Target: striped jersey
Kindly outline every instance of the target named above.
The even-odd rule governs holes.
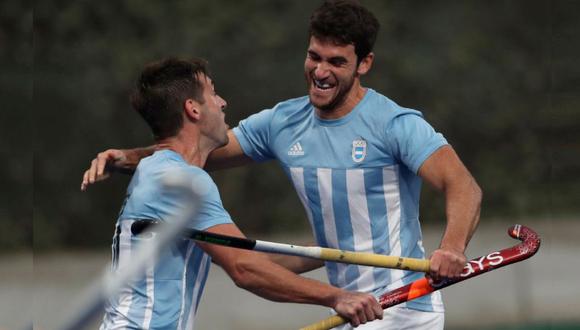
[[[421,180],[417,175],[418,169],[431,154],[448,143],[444,137],[433,129],[422,117],[420,112],[402,107],[371,89],[367,89],[364,97],[350,113],[338,119],[326,120],[319,118],[307,96],[285,101],[242,120],[234,131],[244,153],[256,161],[277,159],[292,182],[305,209],[317,242],[320,246],[345,250],[418,258],[425,258],[419,219],[419,203]],[[349,290],[373,293],[377,296],[420,278],[423,274],[415,272],[327,262],[326,268],[329,281],[332,285]],[[440,293],[436,293],[406,303],[406,307],[426,311],[444,311]]]
[[[150,261],[144,275],[133,283],[125,286],[117,296],[110,298],[106,305],[101,330],[119,329],[193,329],[196,311],[199,304],[209,269],[211,258],[193,240],[179,239]],[[139,164],[128,188],[126,198],[117,221],[112,247],[113,253],[112,272],[120,271],[132,260],[132,255],[141,244],[146,244],[148,239],[131,235],[131,224],[138,219],[149,219],[163,221],[174,219],[187,204],[191,204],[190,196],[163,186],[163,176],[170,171],[181,171],[202,192],[196,216],[188,221],[188,227],[199,230],[203,230],[219,224],[232,223],[230,216],[223,208],[217,187],[209,175],[200,168],[187,164],[178,153],[168,150],[161,150],[142,160]]]

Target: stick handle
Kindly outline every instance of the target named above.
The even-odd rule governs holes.
[[[346,323],[348,323],[348,320],[338,315],[333,316],[318,322],[312,324],[302,328],[299,330],[328,330]]]
[[[370,253],[346,251],[326,248],[321,248],[320,259],[331,261],[354,264],[378,267],[391,268],[421,272],[429,272],[430,268],[430,261],[425,259],[405,258],[406,257],[390,256]]]

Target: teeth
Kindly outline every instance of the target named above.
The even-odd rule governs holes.
[[[323,89],[327,89],[331,87],[331,85],[327,83],[322,83],[319,81],[314,79],[313,82],[314,80],[315,85],[319,88]]]

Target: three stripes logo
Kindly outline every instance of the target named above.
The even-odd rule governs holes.
[[[291,156],[300,156],[304,155],[304,150],[303,150],[301,145],[300,142],[298,142],[291,146],[291,147],[288,152],[288,155]]]

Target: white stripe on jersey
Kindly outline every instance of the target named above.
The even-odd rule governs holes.
[[[303,168],[290,168],[290,174],[299,198],[303,205],[306,211],[308,220],[309,220],[313,233],[316,233],[315,228],[313,222],[312,213],[308,201],[305,188],[304,181],[304,177]]]
[[[394,256],[401,256],[402,250],[400,238],[401,220],[401,205],[399,185],[398,169],[397,165],[387,167],[383,168],[383,189],[386,203],[390,250],[390,254]],[[404,273],[402,270],[392,269],[391,272],[391,283],[396,283],[403,277]]]
[[[350,217],[350,221],[352,226],[354,245],[354,251],[373,252],[373,240],[366,196],[364,177],[364,169],[353,169],[346,171],[346,178],[347,194]],[[359,276],[356,281],[358,287],[358,291],[369,292],[374,289],[374,280],[373,267],[363,266],[358,266]]]
[[[181,306],[181,310],[178,323],[177,329],[182,329],[183,318],[184,316],[185,310],[184,305],[185,307],[185,302],[187,287],[186,289],[187,284],[187,280],[186,279],[189,260],[191,257],[192,252],[194,247],[194,243],[192,242],[188,242],[187,250],[186,255],[184,262],[184,267],[182,275],[182,289]]]
[[[195,318],[197,307],[199,292],[202,288],[201,289],[201,285],[204,281],[204,276],[206,272],[206,268],[212,264],[208,260],[209,256],[205,253],[202,253],[202,259],[201,257],[200,267],[197,273],[196,281],[193,289],[192,300],[192,304],[190,312],[188,316],[187,322],[185,330],[193,330],[195,325]]]
[[[153,312],[154,296],[154,276],[156,260],[157,258],[153,256],[148,260],[147,268],[145,273],[146,279],[145,278],[146,286],[147,302],[145,308],[144,315],[144,319],[141,326],[145,329],[149,329],[152,316]]]
[[[126,267],[131,264],[131,247],[132,249],[131,239],[132,235],[131,230],[131,226],[134,221],[132,220],[121,221],[121,231],[118,240],[119,248],[118,265],[117,272],[123,272]],[[116,328],[121,328],[126,326],[129,324],[127,316],[131,307],[132,299],[132,288],[125,286],[120,290],[117,304],[118,314],[117,312],[111,320],[110,325]]]
[[[318,168],[317,170],[319,198],[320,196],[321,211],[324,224],[324,233],[328,247],[340,249],[337,235],[335,218],[333,205],[332,186],[332,169],[326,168]],[[341,263],[336,263],[337,273],[338,276],[337,283],[342,287],[346,286],[345,273],[346,264]]]

